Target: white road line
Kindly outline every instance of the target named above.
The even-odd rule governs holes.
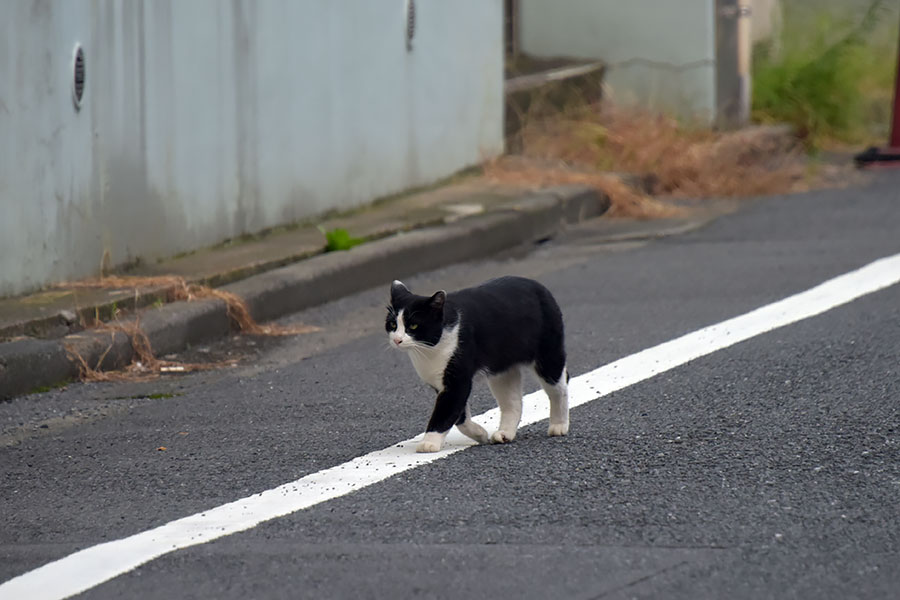
[[[469,441],[454,430],[445,449],[437,454],[418,454],[414,452],[415,440],[411,439],[280,486],[128,537],[87,548],[16,577],[0,585],[0,599],[62,599],[82,592],[168,553],[252,528],[260,523],[298,511],[366,487],[402,472],[434,461],[470,447]],[[803,292],[729,320],[702,329],[632,355],[572,379],[570,383],[570,405],[574,407],[607,395],[703,356],[775,329],[819,314],[900,281],[900,258],[899,254],[884,258]],[[525,396],[522,424],[527,425],[547,418],[547,400],[542,391]],[[497,424],[499,412],[495,409],[480,415],[479,420],[494,428]]]

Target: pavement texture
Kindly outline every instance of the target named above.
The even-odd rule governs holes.
[[[138,265],[126,274],[139,277],[175,276],[189,283],[200,283],[234,293],[246,302],[255,321],[266,321],[314,306],[392,279],[458,262],[492,255],[507,248],[550,238],[566,226],[602,215],[609,207],[609,199],[595,190],[582,187],[564,187],[535,191],[464,181],[380,202],[349,214],[326,218],[320,223],[284,229],[153,264]],[[71,380],[79,375],[74,352],[97,370],[117,369],[131,362],[134,355],[131,337],[120,331],[86,329],[83,323],[115,317],[125,325],[138,322],[158,356],[229,335],[235,329],[223,299],[169,302],[173,283],[87,289],[76,282],[22,297],[0,299],[0,400]],[[325,238],[318,226],[326,230],[341,229],[368,241],[347,251],[325,252]]]
[[[741,598],[895,598],[900,585],[900,523],[895,505],[900,477],[900,418],[897,340],[900,336],[900,286],[895,286],[706,356],[575,409],[568,438],[547,438],[544,422],[524,428],[512,445],[475,447],[339,498],[227,537],[169,554],[85,592],[80,598],[456,598],[461,596],[543,598]],[[421,433],[434,398],[402,353],[388,348],[382,326],[388,285],[381,284],[281,319],[321,326],[317,334],[256,339],[260,352],[238,367],[138,383],[81,384],[0,404],[0,459],[0,582],[77,551],[260,492]],[[535,277],[552,290],[564,313],[572,376],[796,293],[900,250],[900,176],[887,174],[870,186],[761,200],[685,234],[654,240],[607,242],[611,225],[625,233],[629,224],[605,218],[587,220],[542,243],[403,278],[412,290],[458,289],[504,273]],[[480,381],[471,400],[475,414],[496,405]],[[234,335],[217,345],[234,346]]]

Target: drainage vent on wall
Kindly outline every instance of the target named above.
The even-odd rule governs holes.
[[[85,58],[83,50],[80,44],[76,44],[73,55],[73,82],[72,86],[73,102],[76,110],[80,110],[84,93],[86,69],[85,68]]]
[[[415,33],[415,0],[407,0],[406,11],[406,47],[408,52],[411,52],[413,48],[412,44]]]

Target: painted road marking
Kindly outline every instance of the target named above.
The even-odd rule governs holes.
[[[168,553],[249,529],[263,522],[293,513],[366,487],[400,473],[445,457],[469,447],[472,442],[454,430],[445,449],[435,454],[415,454],[416,439],[411,439],[263,492],[128,537],[87,548],[16,577],[0,585],[0,599],[62,599],[89,589]],[[629,356],[572,379],[570,383],[570,407],[581,405],[637,383],[701,357],[770,331],[824,312],[900,282],[900,258],[899,254],[878,260],[860,269],[835,278],[808,290],[734,318],[702,329]],[[547,419],[547,400],[542,391],[524,397],[522,426]],[[490,429],[496,427],[499,420],[499,409],[492,409],[477,418]]]

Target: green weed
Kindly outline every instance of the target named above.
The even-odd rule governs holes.
[[[761,122],[786,122],[792,124],[813,149],[832,143],[865,143],[877,138],[882,141],[888,125],[896,64],[896,23],[894,19],[883,19],[887,4],[882,0],[874,0],[868,7],[861,18],[854,22],[846,16],[836,16],[834,12],[826,12],[815,16],[810,13],[792,18],[786,13],[780,51],[775,53],[770,44],[756,48],[753,69],[753,118]]]
[[[61,381],[54,383],[50,385],[38,386],[29,391],[30,394],[40,394],[49,392],[54,390],[61,389],[67,386],[72,380],[66,379]]]
[[[366,241],[361,238],[353,238],[346,229],[338,228],[326,230],[319,224],[318,229],[326,237],[326,252],[348,250]]]

